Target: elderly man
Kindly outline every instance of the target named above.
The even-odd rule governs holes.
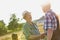
[[[55,31],[57,27],[57,21],[55,13],[51,10],[51,6],[49,2],[48,4],[42,6],[42,9],[45,14],[45,18],[44,27],[45,31],[47,34],[47,40],[51,40],[53,33],[54,29]]]
[[[23,27],[23,32],[26,38],[26,40],[40,40],[40,39],[42,35],[40,35],[40,33],[36,24],[32,22],[32,17],[30,12],[26,11],[23,12],[23,17],[26,21],[26,23]]]

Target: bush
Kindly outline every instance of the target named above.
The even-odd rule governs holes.
[[[0,28],[0,36],[5,35],[7,32],[7,30],[2,30],[4,29]]]

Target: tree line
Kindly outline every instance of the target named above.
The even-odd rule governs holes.
[[[6,25],[4,22],[4,20],[0,20],[0,36],[5,35],[5,34],[17,31],[20,31],[22,28],[24,23],[18,23],[19,19],[20,18],[17,18],[15,14],[11,14],[11,16],[9,22],[7,26]]]

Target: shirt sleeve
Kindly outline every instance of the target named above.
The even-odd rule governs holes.
[[[55,31],[57,27],[57,19],[55,15],[53,18],[53,22],[52,20],[53,23],[52,23]]]
[[[52,28],[52,22],[51,24],[52,21],[50,15],[45,15],[44,27],[45,30],[49,29],[47,28]]]
[[[28,38],[31,34],[30,33],[27,25],[24,25],[23,28],[23,33],[25,36],[27,40]]]

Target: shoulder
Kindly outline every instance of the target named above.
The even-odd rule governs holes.
[[[34,25],[36,25],[38,24],[33,22]]]
[[[26,22],[23,26],[23,28],[28,28],[26,27],[28,26]]]

